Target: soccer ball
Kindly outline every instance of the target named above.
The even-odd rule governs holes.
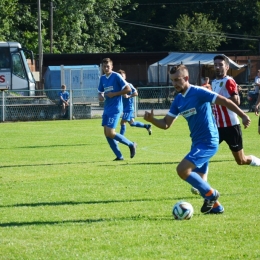
[[[178,202],[173,206],[173,208],[172,213],[175,219],[178,220],[188,220],[192,218],[194,211],[193,207],[190,203],[182,201]]]

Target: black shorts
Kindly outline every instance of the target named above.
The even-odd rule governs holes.
[[[60,101],[60,105],[63,105],[64,102],[61,100]],[[66,100],[65,100],[66,102],[68,101]]]
[[[234,126],[228,127],[218,128],[219,134],[219,144],[223,141],[225,141],[228,145],[231,151],[236,152],[237,152],[243,149],[243,144],[241,127],[240,125],[236,125]]]
[[[260,126],[260,117],[259,115],[258,126]]]

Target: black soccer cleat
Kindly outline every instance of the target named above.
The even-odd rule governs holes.
[[[151,130],[152,125],[148,124],[146,130],[147,128],[147,130],[150,136],[152,133],[152,128]]]
[[[133,142],[133,145],[129,147],[130,151],[130,158],[133,158],[134,157],[136,153],[137,143]]]
[[[218,191],[216,190],[215,189],[216,194],[214,198],[210,200],[208,199],[204,199],[204,202],[201,208],[201,212],[205,214],[211,211],[214,205],[217,201],[220,195]]]

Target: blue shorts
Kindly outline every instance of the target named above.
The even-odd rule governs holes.
[[[208,168],[209,160],[216,154],[219,145],[217,143],[215,144],[206,144],[202,143],[202,144],[195,145],[193,146],[192,144],[191,150],[184,158],[191,162],[197,167],[192,171],[206,174],[208,172]]]
[[[122,119],[123,120],[124,120],[128,122],[130,122],[134,117],[134,111],[129,111],[127,112],[123,112]]]
[[[117,114],[103,114],[102,117],[102,126],[106,126],[110,128],[115,129],[117,127],[120,117],[120,113],[115,113]]]

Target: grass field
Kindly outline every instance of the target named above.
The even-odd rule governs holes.
[[[181,117],[167,132],[153,127],[153,133],[150,137],[144,129],[127,127],[126,137],[138,143],[137,153],[134,159],[129,159],[129,148],[120,145],[126,161],[116,162],[112,161],[115,157],[112,153],[104,137],[100,119],[65,121],[10,123],[1,124],[1,144],[0,181],[1,187],[0,216],[0,259],[159,259],[260,259],[260,208],[259,203],[260,195],[260,167],[237,166],[226,144],[221,145],[218,152],[212,159],[210,164],[209,183],[221,193],[220,200],[226,209],[224,215],[201,215],[200,210],[203,200],[199,197],[191,194],[189,185],[178,177],[175,170],[178,163],[189,150],[190,144],[189,132],[185,121]],[[249,129],[243,130],[245,153],[260,156],[260,137],[257,132],[257,117],[250,113],[252,123]],[[175,221],[171,214],[172,206],[179,200],[189,201],[195,209],[193,218],[188,221]]]

